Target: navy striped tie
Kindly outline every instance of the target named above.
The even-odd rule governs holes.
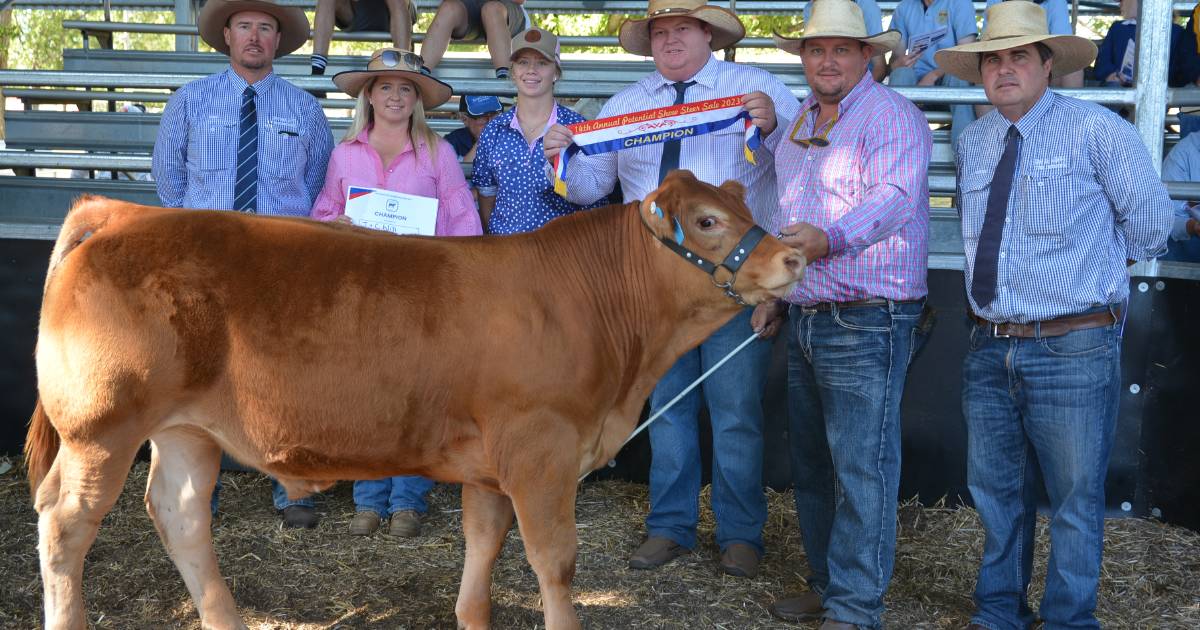
[[[256,213],[257,183],[257,152],[258,138],[257,115],[255,100],[256,93],[252,86],[248,86],[243,93],[239,131],[236,176],[234,187],[234,210],[252,213]]]

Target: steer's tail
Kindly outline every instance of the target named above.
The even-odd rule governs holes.
[[[31,417],[24,447],[25,462],[27,469],[27,474],[30,484],[31,494],[36,495],[37,489],[48,473],[55,459],[60,446],[60,438],[58,432],[51,423],[39,398]]]

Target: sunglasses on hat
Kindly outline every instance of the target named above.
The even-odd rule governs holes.
[[[423,74],[429,74],[429,70],[425,68],[423,58],[419,55],[412,52],[393,49],[384,49],[376,54],[371,61],[378,60],[387,68],[396,68],[402,66],[409,70]]]

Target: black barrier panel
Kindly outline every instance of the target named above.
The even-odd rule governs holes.
[[[38,315],[46,271],[53,242],[33,240],[3,239],[0,243],[0,393],[0,453],[14,454],[19,452],[24,440],[27,424],[36,400],[36,385],[34,355]]]

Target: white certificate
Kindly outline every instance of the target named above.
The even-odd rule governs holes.
[[[400,234],[434,235],[436,226],[438,199],[394,192],[382,189],[353,186],[349,186],[346,197],[345,214],[350,217],[355,225]]]
[[[1135,41],[1131,39],[1127,44],[1123,58],[1122,64],[1118,74],[1119,78],[1128,83],[1132,83],[1136,57],[1136,46]]]
[[[909,44],[909,54],[916,54],[922,52],[934,44],[936,44],[946,36],[948,32],[948,27],[941,27],[934,30],[914,37]]]

